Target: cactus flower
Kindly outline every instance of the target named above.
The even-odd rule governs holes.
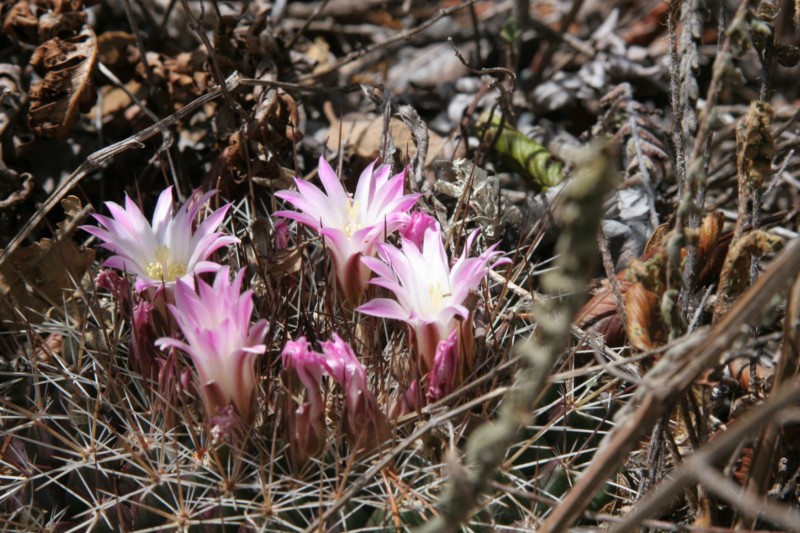
[[[322,355],[310,349],[310,344],[302,337],[295,341],[288,341],[283,349],[281,357],[284,368],[294,371],[306,391],[306,397],[307,401],[300,403],[294,413],[294,417],[290,417],[287,425],[290,429],[293,453],[297,463],[304,464],[307,458],[314,455],[320,451],[324,443],[325,437],[325,424],[323,399],[320,391],[321,381],[325,371]]]
[[[418,194],[403,195],[405,172],[390,177],[390,168],[386,164],[375,168],[375,162],[368,165],[359,178],[355,193],[352,198],[346,191],[332,168],[324,158],[320,158],[318,172],[325,193],[317,187],[301,179],[295,179],[297,191],[279,191],[276,195],[294,206],[298,211],[279,211],[274,215],[294,220],[318,232],[331,252],[337,283],[347,301],[355,305],[360,302],[371,274],[361,263],[360,258],[374,256],[375,246],[408,220],[408,210],[415,204]]]
[[[385,298],[376,298],[359,307],[358,312],[374,316],[405,321],[414,329],[418,368],[425,375],[434,367],[434,360],[439,343],[448,339],[452,332],[460,329],[460,323],[469,319],[470,311],[465,304],[470,293],[476,289],[490,268],[509,261],[497,258],[500,254],[493,245],[478,257],[468,258],[467,253],[478,232],[473,232],[468,238],[463,253],[450,268],[445,250],[440,229],[425,230],[423,244],[420,249],[410,240],[401,237],[401,249],[382,244],[378,245],[379,258],[366,257],[361,260],[378,276],[370,282],[394,293],[396,300]],[[471,353],[462,358],[467,366],[471,365]],[[462,351],[469,347],[460,342]],[[465,327],[471,334],[471,324]]]
[[[126,195],[124,208],[113,202],[105,203],[112,216],[92,215],[102,227],[82,226],[84,230],[104,242],[100,246],[114,253],[103,265],[137,275],[135,289],[139,292],[164,285],[171,289],[177,280],[183,280],[188,286],[193,284],[195,274],[218,271],[221,266],[207,259],[220,248],[240,241],[236,238],[217,231],[230,206],[225,206],[213,212],[194,228],[199,210],[216,191],[211,191],[201,196],[197,192],[175,214],[172,199],[172,187],[168,187],[160,194],[151,222],[146,219],[137,205]]]
[[[423,249],[424,235],[428,229],[435,230],[438,228],[438,222],[431,216],[421,211],[415,211],[410,214],[409,219],[400,229],[399,232],[402,237],[414,243],[419,249]]]
[[[165,337],[158,339],[157,344],[160,348],[172,347],[177,348],[189,355],[197,372],[199,386],[209,418],[217,415],[219,410],[232,404],[242,418],[249,422],[254,414],[252,404],[257,384],[255,365],[257,356],[267,350],[263,342],[269,324],[263,318],[251,326],[251,317],[253,309],[252,291],[241,292],[244,269],[230,281],[228,267],[221,267],[217,273],[212,286],[198,278],[197,289],[182,280],[177,280],[175,288],[175,303],[168,306],[183,335],[184,340]]]
[[[365,368],[357,358],[350,344],[344,342],[338,335],[334,334],[331,341],[321,343],[324,365],[328,374],[344,389],[345,405],[345,413],[347,424],[347,433],[351,441],[364,448],[371,449],[381,443],[386,435],[385,415],[381,412],[374,395],[368,390]]]
[[[458,334],[458,330],[453,330],[447,338],[439,342],[433,362],[433,367],[428,376],[428,387],[426,396],[429,402],[434,402],[444,397],[453,392],[455,381],[459,355]]]

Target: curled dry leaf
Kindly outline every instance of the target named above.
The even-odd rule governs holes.
[[[19,0],[12,6],[8,10],[3,21],[2,29],[5,35],[12,35],[20,41],[29,43],[36,42],[36,38],[39,22],[32,9],[31,3],[26,0]]]
[[[79,282],[94,260],[94,251],[90,249],[81,249],[72,239],[73,232],[90,211],[89,207],[83,208],[76,196],[69,196],[62,202],[67,218],[60,226],[52,239],[44,239],[30,246],[17,248],[0,267],[0,301],[13,304],[0,306],[0,321],[17,321],[22,317],[33,318],[32,313],[42,315],[51,311],[64,309],[64,291],[70,289]]]
[[[272,156],[277,153],[291,153],[291,149],[303,138],[300,125],[300,116],[295,100],[287,93],[281,90],[269,90],[252,113],[252,117],[247,126],[232,133],[228,138],[228,143],[211,169],[206,180],[211,186],[219,188],[227,194],[232,187],[246,183],[248,175],[252,176],[255,183],[266,186],[285,187],[292,183],[293,172],[280,166],[278,158]],[[247,146],[241,141],[245,137]]]
[[[701,286],[708,285],[712,280],[719,273],[729,246],[731,234],[723,234],[724,215],[720,210],[705,217],[699,230],[697,245],[697,258],[698,274],[696,278],[696,285]]]
[[[97,60],[97,48],[95,34],[89,26],[83,26],[79,35],[69,38],[54,37],[36,48],[30,62],[33,67],[43,76],[43,80],[33,84],[30,90],[31,105],[29,111],[29,120],[31,128],[40,135],[53,137],[64,138],[69,135],[78,119],[80,110],[88,111],[94,101],[94,87],[92,81],[92,74]]]
[[[628,324],[623,326],[617,313],[615,297],[607,282],[584,306],[576,318],[576,324],[583,329],[590,328],[602,334],[606,345],[613,347],[623,346],[627,332],[632,345],[643,350],[650,350],[666,342],[666,329],[661,315],[660,304],[664,289],[663,282],[666,272],[666,253],[663,247],[670,235],[669,223],[664,223],[658,227],[648,242],[645,253],[616,276],[620,291],[625,300]],[[694,287],[702,287],[712,282],[719,272],[728,247],[730,234],[722,234],[724,218],[723,212],[715,212],[706,216],[696,232],[697,246],[696,262],[699,272],[694,281]],[[684,249],[681,256],[686,257],[687,253]]]
[[[663,343],[666,339],[666,330],[659,314],[659,298],[657,294],[644,288],[641,283],[632,283],[625,294],[625,306],[628,323],[627,331],[631,344],[639,350],[651,350]]]
[[[613,347],[621,346],[625,341],[626,329],[620,319],[617,309],[617,303],[612,290],[608,282],[604,280],[603,285],[583,307],[579,312],[575,321],[578,326],[583,329],[590,328],[602,335],[606,345]],[[625,295],[632,282],[625,279],[625,270],[617,274],[617,281],[621,294]]]
[[[0,63],[0,108],[0,146],[0,168],[11,164],[10,159],[14,157],[16,149],[20,142],[18,138],[14,135],[17,123],[17,117],[27,101],[27,95],[23,88],[22,81],[22,69],[18,66],[7,63]]]
[[[733,305],[735,301],[746,289],[750,283],[750,276],[751,258],[760,257],[779,250],[783,242],[780,238],[762,230],[756,230],[748,233],[731,245],[720,274],[720,279],[717,292],[717,299],[715,304],[712,322],[716,323],[724,316]]]
[[[211,76],[207,63],[208,56],[204,48],[198,48],[190,52],[182,52],[173,57],[147,51],[146,60],[152,73],[154,82],[164,90],[169,95],[177,110],[204,93],[209,88]],[[136,72],[140,79],[148,79],[141,61],[136,64]],[[132,53],[138,54],[138,50],[132,49]]]
[[[740,357],[733,360],[728,364],[728,370],[732,378],[738,383],[741,390],[746,391],[751,390],[751,387],[755,387],[758,394],[763,394],[773,377],[775,369],[770,357],[760,356],[752,359],[748,357]],[[755,381],[752,380],[753,370],[755,377]]]
[[[83,9],[83,3],[79,0],[57,0],[52,2],[53,8],[42,13],[39,18],[38,36],[41,43],[60,35],[72,35],[80,31],[86,21],[86,14]]]
[[[127,68],[135,64],[136,55],[138,55],[138,50],[134,50],[136,41],[134,35],[121,31],[108,31],[99,35],[97,39],[99,58],[104,65],[110,68]]]

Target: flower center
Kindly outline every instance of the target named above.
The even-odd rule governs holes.
[[[167,282],[175,281],[186,274],[187,270],[187,265],[180,263],[176,263],[172,262],[169,248],[162,244],[157,247],[155,254],[156,261],[149,263],[146,269],[146,273],[149,278],[155,280],[161,280]]]
[[[428,290],[432,311],[438,311],[441,307],[444,296],[442,289],[439,283],[434,284],[436,285],[429,285]]]
[[[347,214],[348,222],[344,229],[346,235],[349,239],[356,232],[362,228],[362,225],[356,220],[360,211],[360,203],[357,201],[349,201],[347,206],[345,207]]]

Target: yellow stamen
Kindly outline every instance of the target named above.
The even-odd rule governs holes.
[[[187,270],[187,265],[180,263],[172,263],[171,256],[169,248],[162,244],[156,249],[155,256],[156,261],[148,264],[146,268],[146,273],[149,278],[155,280],[162,280],[166,282],[174,281],[186,274]]]
[[[431,303],[433,310],[437,310],[441,308],[442,303],[444,295],[441,286],[437,282],[437,284],[428,286],[428,290]]]
[[[363,227],[356,221],[360,210],[360,205],[358,201],[350,201],[345,208],[347,213],[348,223],[344,229],[346,236],[349,238],[356,232]]]

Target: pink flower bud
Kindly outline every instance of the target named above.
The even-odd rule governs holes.
[[[274,222],[273,245],[275,250],[283,250],[289,248],[289,239],[290,235],[288,223],[284,219],[279,219]]]
[[[291,451],[295,465],[301,467],[311,457],[320,452],[325,443],[325,424],[323,399],[320,391],[321,381],[324,374],[323,359],[321,354],[310,349],[310,345],[302,336],[299,340],[287,342],[282,352],[281,357],[284,368],[294,373],[305,389],[307,401],[299,403],[292,416],[286,411],[287,421],[286,425],[289,429],[289,438],[292,443]]]
[[[432,217],[421,211],[415,211],[410,214],[409,220],[401,227],[399,232],[402,238],[412,242],[421,250],[423,246],[425,232],[429,229],[436,231],[439,226],[437,221]]]
[[[350,344],[344,342],[338,335],[334,334],[331,341],[321,343],[324,359],[324,365],[329,375],[343,388],[345,397],[345,416],[347,423],[347,433],[350,440],[358,448],[372,449],[381,443],[386,436],[386,424],[385,415],[380,409],[374,396],[368,388],[365,369],[356,356]]]
[[[447,339],[439,342],[437,348],[433,363],[433,367],[428,376],[428,383],[427,398],[429,402],[434,402],[448,395],[453,391],[459,355],[458,336],[458,329],[451,332]]]
[[[155,345],[158,336],[156,330],[153,314],[156,308],[148,301],[142,299],[133,310],[132,319],[131,346],[131,361],[136,371],[145,378],[156,379],[158,374],[159,367],[158,362],[161,357]]]

